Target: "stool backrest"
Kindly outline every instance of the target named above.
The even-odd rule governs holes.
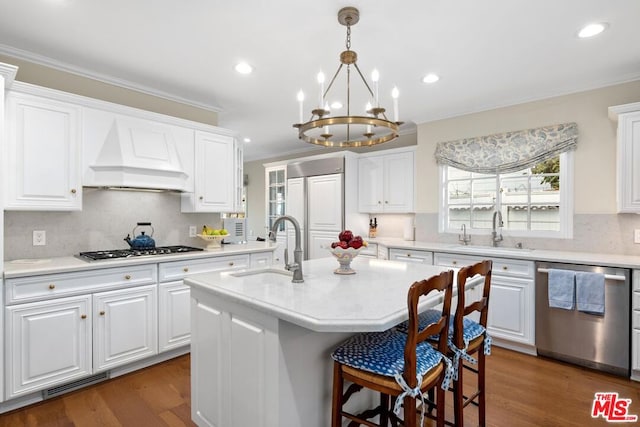
[[[438,350],[443,354],[447,354],[447,339],[453,289],[453,270],[448,270],[428,279],[413,283],[408,292],[408,309],[409,315],[407,337],[404,354],[405,363],[404,368],[404,378],[408,386],[412,388],[416,387],[416,349],[417,345],[425,341],[432,336],[439,335]],[[421,297],[424,297],[433,291],[443,292],[443,303],[442,314],[439,320],[427,326],[423,329],[419,331],[419,320],[418,304]]]
[[[463,335],[463,318],[468,315],[476,311],[480,313],[478,323],[486,329],[489,303],[492,266],[492,260],[485,260],[475,264],[461,268],[457,275],[457,305],[454,320],[453,342],[457,348],[464,348]],[[466,301],[465,291],[465,287],[468,280],[473,278],[478,275],[483,276],[483,281],[482,296],[479,300],[473,301]]]

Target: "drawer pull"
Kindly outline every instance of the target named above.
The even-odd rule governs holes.
[[[457,261],[455,260],[453,260],[452,263],[452,265],[457,265]]]
[[[106,315],[105,314],[105,311],[101,311],[98,313],[102,316]]]
[[[199,200],[203,201],[202,200],[205,198],[203,196],[199,196]]]
[[[131,275],[127,275],[129,274],[125,275],[124,277],[126,280],[130,280],[131,279]]]
[[[411,257],[411,253],[407,253],[406,257],[407,255],[407,257]]]
[[[55,284],[49,284],[48,288],[52,290],[55,289]]]
[[[228,263],[229,266],[233,266],[234,264],[234,262],[232,261]]]
[[[86,314],[82,314],[80,317],[82,318],[80,319],[86,319],[87,317],[87,315]]]
[[[503,266],[502,269],[506,271],[508,268],[507,266]]]
[[[76,194],[77,192],[77,190],[76,189],[72,189],[70,190],[71,194]]]
[[[183,273],[184,271],[185,273],[189,271],[189,268],[188,267],[184,267],[183,269]]]

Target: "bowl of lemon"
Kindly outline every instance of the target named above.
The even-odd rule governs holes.
[[[226,229],[216,229],[204,225],[201,234],[197,234],[198,237],[204,240],[207,244],[206,249],[217,249],[221,247],[222,240],[227,237],[229,233]]]

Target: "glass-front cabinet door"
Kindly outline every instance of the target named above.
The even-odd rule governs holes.
[[[267,228],[268,226],[267,235],[276,218],[285,214],[285,206],[286,172],[286,165],[273,167],[265,168],[266,197]],[[279,231],[284,231],[285,224],[283,222],[279,227]]]

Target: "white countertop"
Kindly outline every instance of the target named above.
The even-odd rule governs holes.
[[[430,277],[448,269],[443,267],[357,257],[351,264],[356,273],[352,275],[339,275],[332,272],[339,266],[335,258],[323,258],[303,262],[304,283],[291,283],[291,276],[274,272],[275,269],[264,269],[258,274],[242,276],[244,272],[259,271],[253,270],[196,274],[184,279],[185,283],[236,303],[242,304],[302,327],[318,332],[346,332],[383,331],[407,319],[407,292],[412,283]],[[425,298],[421,305],[435,305],[437,297]]]
[[[35,259],[9,260],[4,262],[4,278],[11,278],[35,275],[79,271],[115,267],[193,259],[255,253],[255,252],[274,251],[278,245],[270,242],[249,242],[245,244],[234,244],[222,245],[220,249],[215,249],[175,254],[141,256],[109,260],[87,261],[74,256],[56,257],[45,259]]]
[[[413,241],[408,241],[396,238],[376,238],[367,240],[372,243],[377,243],[388,248],[416,250],[474,255],[476,256],[504,258],[579,264],[628,268],[640,268],[640,256],[581,252],[543,250],[526,248],[524,249],[471,245],[466,246],[458,243],[440,243]]]

